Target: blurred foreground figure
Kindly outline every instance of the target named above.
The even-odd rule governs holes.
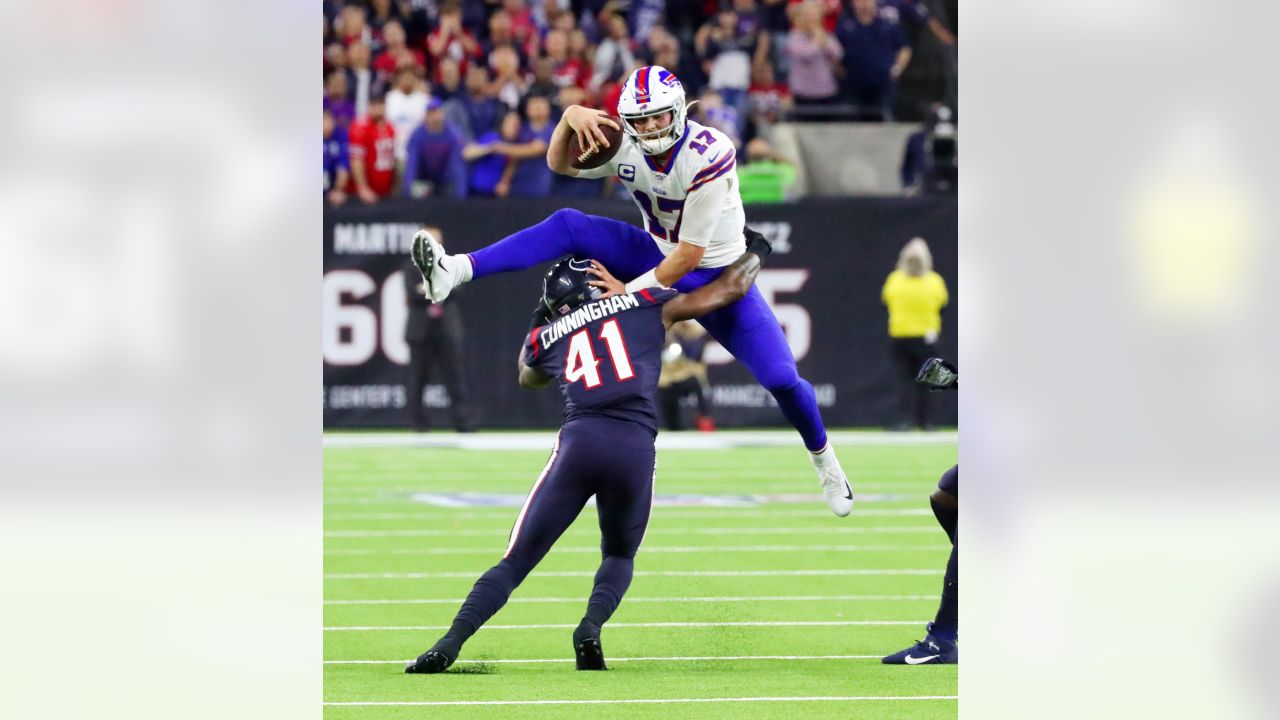
[[[958,464],[946,471],[939,480],[938,489],[930,496],[930,503],[936,518],[952,542],[952,550],[946,568],[940,605],[934,621],[926,624],[926,637],[912,646],[882,659],[883,664],[958,664],[958,548],[957,531],[958,509]],[[957,388],[957,374],[954,367],[939,358],[930,358],[920,369],[917,382],[931,390],[953,390]]]

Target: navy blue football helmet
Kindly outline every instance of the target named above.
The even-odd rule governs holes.
[[[575,256],[562,259],[552,266],[545,275],[543,281],[542,301],[550,318],[554,319],[567,314],[578,307],[599,298],[603,291],[588,284],[594,278],[585,271],[592,265],[589,258]]]

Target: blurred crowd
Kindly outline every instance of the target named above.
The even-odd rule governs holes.
[[[659,64],[675,72],[685,86],[693,119],[726,132],[761,171],[760,192],[769,195],[786,162],[769,146],[770,127],[783,120],[891,121],[899,104],[899,82],[921,41],[952,47],[956,37],[920,0],[368,0],[364,2],[324,0],[324,160],[326,200],[337,205],[354,198],[369,204],[390,196],[512,197],[597,196],[610,192],[607,180],[586,181],[553,176],[542,157],[562,109],[575,103],[616,113],[623,81],[637,67]]]

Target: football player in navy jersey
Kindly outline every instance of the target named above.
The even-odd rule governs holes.
[[[498,610],[577,517],[589,499],[595,495],[602,538],[602,558],[583,619],[572,635],[578,670],[606,670],[600,639],[601,628],[614,612],[632,580],[633,560],[644,536],[652,505],[657,417],[655,398],[667,328],[677,321],[697,318],[741,300],[752,286],[771,246],[755,233],[746,251],[712,282],[684,295],[671,288],[652,287],[612,296],[592,284],[611,280],[608,270],[592,259],[569,258],[558,261],[544,277],[542,300],[519,357],[519,384],[535,390],[556,381],[565,399],[564,420],[548,463],[534,485],[516,519],[503,559],[478,579],[445,635],[406,667],[405,673],[441,673],[456,660],[464,643]],[[415,262],[426,264],[428,259],[415,254]]]

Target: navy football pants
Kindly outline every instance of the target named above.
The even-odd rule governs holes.
[[[504,559],[484,574],[476,583],[459,612],[450,634],[459,645],[503,606],[512,593],[578,516],[589,499],[595,495],[601,533],[602,561],[588,605],[588,616],[599,626],[611,616],[631,582],[634,558],[643,539],[651,510],[655,462],[654,436],[645,428],[632,422],[593,417],[573,419],[562,427],[548,464],[534,485],[514,525]]]

